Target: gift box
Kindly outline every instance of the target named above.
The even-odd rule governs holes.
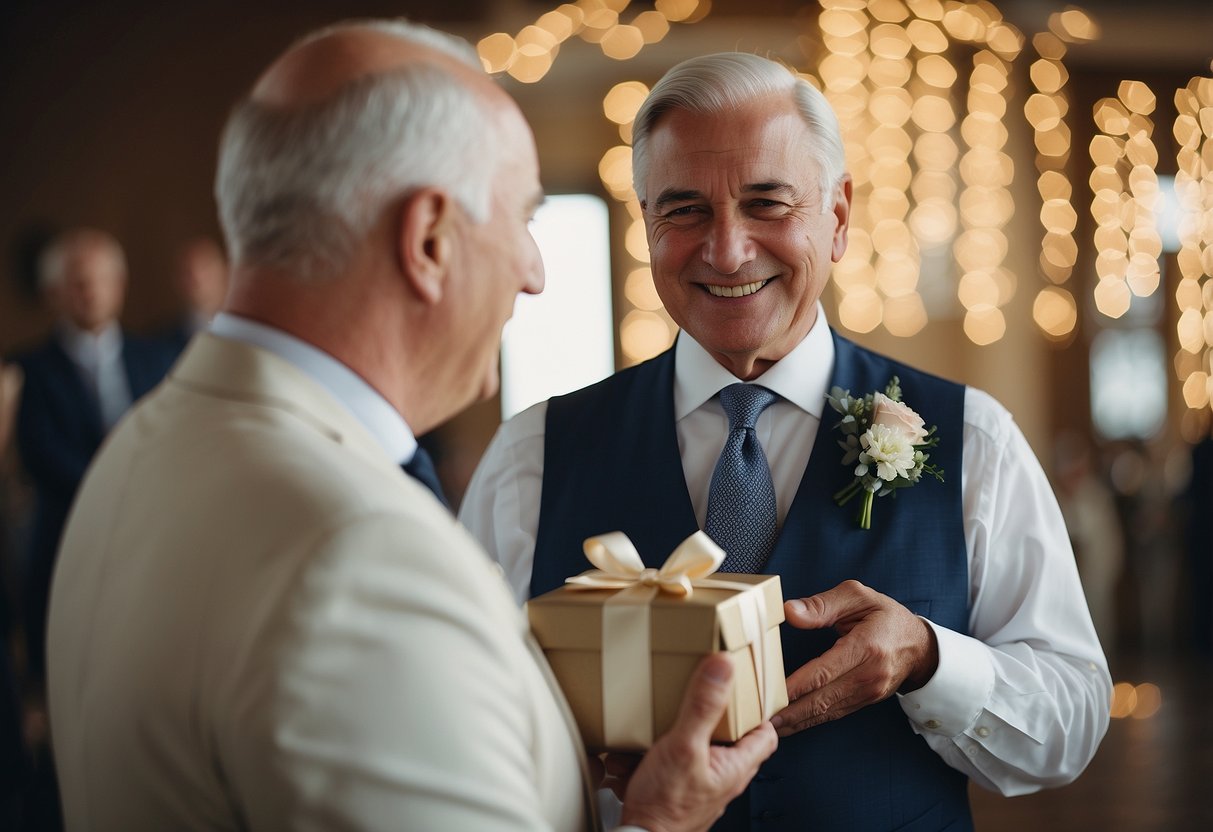
[[[734,741],[788,704],[778,626],[784,619],[779,576],[714,573],[725,554],[701,531],[680,545],[660,570],[645,568],[627,536],[617,532],[586,540],[586,555],[599,568],[569,579],[566,585],[527,602],[530,625],[573,711],[586,746],[591,750],[642,751],[674,724],[688,680],[701,659],[709,653],[724,651],[732,661],[734,669],[729,705],[713,735],[714,741]]]

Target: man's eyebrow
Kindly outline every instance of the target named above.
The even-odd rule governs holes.
[[[685,202],[698,200],[703,198],[702,192],[692,189],[684,189],[680,190],[671,188],[664,191],[659,195],[654,204],[655,209],[659,210],[668,204]],[[794,192],[795,188],[790,183],[778,180],[773,180],[744,184],[741,189],[741,193],[759,193]]]
[[[775,180],[770,181],[754,183],[744,185],[741,189],[743,193],[750,192],[770,193],[780,191],[793,191],[795,190],[791,184],[786,182]]]
[[[703,195],[700,191],[691,189],[677,190],[671,188],[664,191],[658,196],[654,203],[654,209],[660,209],[670,203],[686,202],[701,199]]]

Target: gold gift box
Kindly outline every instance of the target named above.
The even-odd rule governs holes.
[[[710,580],[750,585],[745,591],[696,587],[690,597],[659,592],[648,602],[651,675],[651,737],[655,739],[667,731],[675,721],[687,683],[699,661],[709,653],[724,651],[731,658],[734,670],[728,709],[713,733],[713,741],[733,742],[764,721],[764,709],[760,699],[756,653],[761,653],[766,692],[766,719],[788,703],[779,631],[784,618],[779,576],[715,573]],[[648,747],[643,741],[606,736],[604,725],[603,625],[605,604],[619,591],[607,589],[575,589],[566,585],[530,600],[527,607],[531,628],[570,704],[586,745],[591,750],[639,751]],[[743,596],[755,593],[767,619],[760,646],[747,641],[741,605]],[[611,679],[612,684],[629,684],[629,679]]]

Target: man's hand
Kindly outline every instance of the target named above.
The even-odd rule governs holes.
[[[789,624],[801,629],[835,628],[841,636],[829,650],[792,673],[787,680],[790,704],[771,720],[782,737],[849,714],[867,705],[882,701],[897,691],[905,693],[920,688],[930,680],[938,664],[938,647],[932,629],[898,602],[855,581],[847,581],[832,589],[808,598],[786,601],[784,613]]]
[[[638,825],[652,832],[707,829],[723,812],[729,801],[741,793],[756,773],[760,763],[772,754],[778,744],[775,732],[770,722],[763,723],[731,746],[711,745],[711,736],[727,705],[732,669],[730,661],[721,654],[713,654],[700,662],[684,696],[679,715],[672,728],[650,748],[628,781],[621,818],[622,823]],[[627,760],[607,757],[607,772],[627,778]]]

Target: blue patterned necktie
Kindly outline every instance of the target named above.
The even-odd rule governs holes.
[[[402,465],[404,471],[432,491],[437,499],[445,506],[449,507],[444,495],[432,458],[424,448],[418,447],[410,461]]]
[[[729,433],[711,479],[705,531],[727,553],[721,572],[755,573],[760,571],[774,548],[778,530],[775,492],[767,459],[755,432],[755,424],[761,412],[779,397],[761,386],[737,383],[720,390],[720,400],[729,420]]]

